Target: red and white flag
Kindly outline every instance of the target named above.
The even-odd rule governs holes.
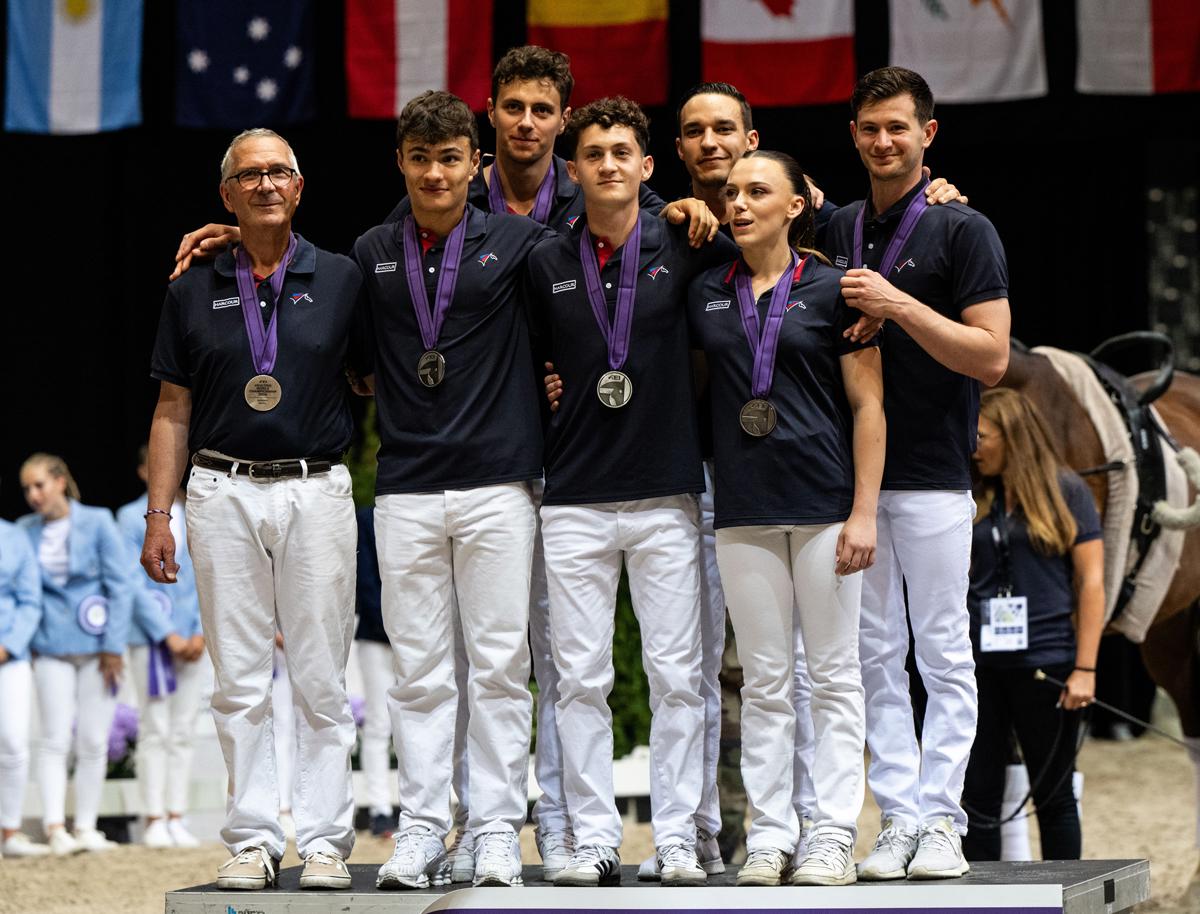
[[[703,0],[701,15],[703,80],[729,82],[742,92],[752,106],[783,106],[842,102],[848,99],[855,81],[853,4],[839,0]]]
[[[1147,94],[1200,91],[1200,4],[1193,0],[1077,0],[1078,36],[1077,92],[1100,94]]]
[[[890,0],[890,64],[918,71],[930,85],[936,102],[996,102],[1044,96],[1048,91],[1040,0]]]
[[[364,118],[396,118],[408,100],[427,89],[445,89],[463,98],[476,112],[485,110],[490,88],[492,61],[492,0],[346,0],[345,54],[349,115]]]

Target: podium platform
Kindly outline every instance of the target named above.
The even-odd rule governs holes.
[[[1018,914],[1119,914],[1150,898],[1150,872],[1147,860],[1086,860],[1065,862],[979,863],[962,879],[926,882],[861,883],[846,887],[737,888],[733,868],[701,888],[670,888],[636,881],[636,866],[623,866],[621,886],[594,888],[557,888],[540,881],[540,866],[525,867],[525,886],[514,888],[477,888],[458,886],[408,891],[379,891],[374,888],[376,865],[350,865],[354,886],[342,892],[299,891],[300,866],[282,870],[279,888],[256,892],[219,891],[213,883],[166,893],[165,914],[390,914],[440,911],[579,914],[585,911],[647,912],[669,910],[720,914],[724,912],[828,912],[855,914],[935,912],[939,914]]]

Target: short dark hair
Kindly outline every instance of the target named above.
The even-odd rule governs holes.
[[[647,154],[649,142],[649,119],[638,104],[623,96],[611,96],[598,99],[574,111],[568,121],[565,133],[565,142],[571,158],[575,156],[580,135],[587,127],[595,125],[608,129],[617,126],[629,127],[634,133],[643,155]]]
[[[686,104],[694,97],[703,94],[723,95],[733,99],[739,103],[744,130],[748,132],[753,129],[751,108],[744,96],[736,87],[731,84],[723,82],[705,82],[696,85],[685,92],[679,103],[676,114],[677,128],[682,129],[682,112]]]
[[[511,49],[502,56],[492,73],[491,94],[493,100],[498,99],[500,88],[511,82],[519,80],[547,80],[555,87],[560,97],[560,106],[563,110],[568,106],[574,83],[569,57],[562,53],[535,45],[527,45]]]
[[[871,71],[860,78],[855,85],[851,98],[852,115],[856,121],[861,107],[877,103],[904,94],[910,95],[913,99],[917,120],[923,125],[933,118],[934,100],[931,89],[923,77],[914,71],[900,67],[885,67]]]
[[[442,142],[462,136],[468,137],[471,153],[479,148],[478,128],[475,117],[468,105],[460,98],[446,91],[427,90],[406,103],[397,122],[396,143],[398,149],[402,148],[403,141],[408,138],[434,143]]]

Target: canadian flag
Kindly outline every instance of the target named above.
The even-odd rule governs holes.
[[[492,51],[492,0],[345,0],[345,56],[349,115],[364,118],[396,118],[408,100],[427,89],[445,89],[461,97],[476,111],[484,111],[490,90]]]
[[[1077,92],[1100,94],[1147,94],[1200,91],[1200,4],[1193,0],[1077,0],[1078,36]]]
[[[848,99],[855,81],[853,5],[842,0],[703,0],[701,15],[703,80],[733,83],[752,105],[779,106],[841,102]]]

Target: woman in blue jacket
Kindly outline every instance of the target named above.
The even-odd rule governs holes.
[[[28,752],[32,675],[29,659],[29,645],[41,617],[41,597],[40,574],[35,556],[24,534],[13,524],[0,520],[0,695],[3,699],[0,710],[0,848],[4,857],[39,856],[48,852],[48,847],[33,842],[19,831],[24,796],[28,773]]]
[[[126,552],[112,514],[106,509],[79,504],[79,491],[63,459],[39,452],[25,461],[19,475],[27,503],[36,512],[19,520],[41,566],[42,617],[31,643],[41,723],[37,771],[48,843],[55,854],[105,850],[113,846],[95,826],[106,772],[108,735],[116,704],[115,697],[130,625],[132,593]],[[64,829],[68,757],[75,723],[75,828],[73,836]]]

